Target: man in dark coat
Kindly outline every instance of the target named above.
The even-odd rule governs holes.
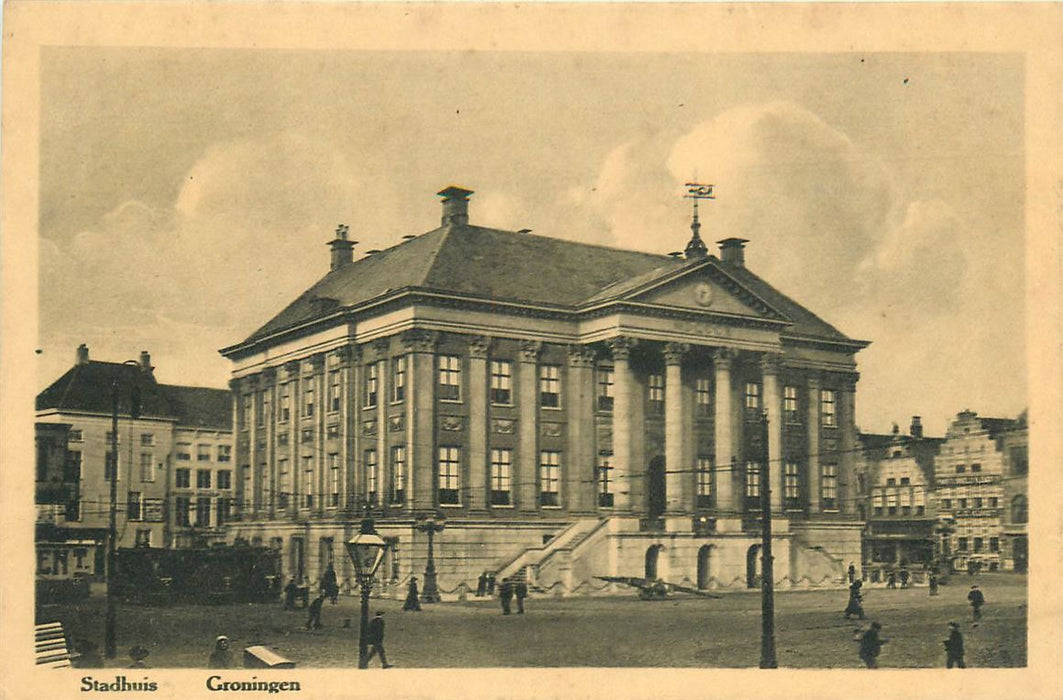
[[[387,661],[384,645],[384,634],[385,624],[382,611],[377,611],[374,616],[369,622],[367,632],[367,642],[370,648],[366,661],[367,666],[375,655],[379,655],[383,669],[392,667]]]
[[[321,587],[321,593],[327,597],[334,605],[338,603],[338,596],[339,588],[336,573],[332,564],[329,564],[322,578]]]
[[[403,611],[420,611],[421,607],[416,577],[411,577],[408,587],[408,592],[403,607]]]
[[[515,593],[517,604],[517,614],[524,614],[524,601],[528,594],[528,589],[525,581],[518,581],[515,586]]]
[[[306,624],[306,629],[322,629],[321,616],[322,606],[326,597],[323,594],[316,597],[311,603],[309,607],[309,615]]]
[[[514,593],[514,587],[509,578],[504,578],[500,587],[500,598],[502,610],[504,615],[509,615],[511,612],[511,603]]]
[[[938,595],[938,581],[937,576],[935,572],[931,570],[928,574],[929,594],[930,596],[934,596]]]
[[[290,610],[295,609],[295,602],[297,587],[293,577],[284,588],[284,610]]]
[[[224,635],[220,635],[216,638],[214,650],[211,653],[208,660],[208,668],[213,669],[226,669],[232,667],[233,655],[230,649],[230,641],[228,637]]]
[[[973,621],[976,625],[981,618],[981,608],[985,603],[985,599],[982,593],[979,589],[977,585],[972,585],[967,598],[972,607],[973,617]]]
[[[482,572],[478,579],[476,595],[478,597],[483,597],[486,591],[487,583],[487,572]]]
[[[854,564],[851,562],[848,567],[847,573],[848,575],[848,581],[851,585],[855,581],[856,571]]]
[[[859,655],[869,669],[877,668],[877,656],[879,655],[882,645],[888,641],[880,637],[881,624],[877,622],[872,622],[869,629],[865,631],[861,637]]]
[[[496,580],[494,572],[487,572],[487,596],[493,597],[495,590],[496,584]]]
[[[865,614],[861,603],[862,599],[861,590],[863,581],[855,580],[850,587],[849,598],[844,614],[846,620],[850,619],[850,615],[856,615],[861,620],[865,619]]]
[[[963,637],[959,630],[960,625],[951,620],[948,624],[950,630],[948,639],[943,642],[947,653],[946,668],[950,669],[954,666],[962,669],[966,668],[964,658],[964,644]]]

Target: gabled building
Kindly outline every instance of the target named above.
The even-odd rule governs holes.
[[[91,540],[102,546],[108,531],[111,474],[117,474],[118,546],[187,546],[224,538],[222,528],[232,510],[231,423],[232,419],[231,396],[227,390],[159,384],[155,379],[148,353],[142,352],[138,363],[124,364],[90,360],[86,345],[78,347],[75,365],[36,397],[38,436],[64,430],[67,478],[61,512],[54,508],[39,518],[38,541]],[[111,437],[114,393],[119,397],[117,469],[114,465]],[[132,419],[130,409],[135,386],[139,396],[140,416]]]
[[[1027,564],[1026,533],[1026,483],[1028,468],[1026,450],[1028,435],[1025,419],[985,418],[970,410],[960,411],[949,427],[940,453],[935,459],[935,498],[939,513],[954,520],[954,529],[944,536],[941,547],[953,569],[960,571],[973,567],[988,570],[1025,568]]]
[[[284,547],[288,576],[316,578],[330,562],[348,579],[352,575],[341,544],[355,532],[365,503],[389,545],[383,577],[399,586],[426,565],[427,540],[418,525],[423,515],[445,516],[447,528],[435,538],[436,565],[443,594],[474,584],[481,571],[520,576],[567,592],[602,586],[594,575],[642,575],[703,586],[756,584],[763,464],[770,463],[777,577],[783,582],[841,582],[847,561],[859,559],[861,529],[854,478],[856,353],[868,343],[848,337],[756,275],[745,266],[743,238],[721,240],[719,256],[708,254],[695,218],[684,254],[669,257],[469,224],[468,189],[444,189],[441,226],[356,260],[344,226],[331,243],[331,271],[246,339],[221,351],[232,363],[240,515],[231,536]],[[759,435],[760,414],[769,417],[766,441]]]

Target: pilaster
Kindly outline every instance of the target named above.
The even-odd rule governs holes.
[[[613,469],[616,488],[614,499],[615,512],[630,513],[634,505],[631,498],[632,489],[631,478],[632,472],[631,453],[633,377],[629,366],[630,352],[635,343],[634,338],[618,337],[608,341],[614,363],[613,443],[614,460]]]
[[[714,352],[715,393],[714,402],[715,451],[714,468],[716,472],[716,501],[717,511],[722,515],[733,514],[737,511],[735,497],[734,475],[736,468],[732,423],[733,419],[733,405],[731,372],[736,353],[728,348],[717,348]]]
[[[469,369],[468,467],[467,490],[468,507],[473,510],[482,510],[486,508],[487,496],[487,435],[488,417],[487,362],[492,340],[489,336],[470,336],[468,343]]]
[[[770,506],[775,514],[780,515],[784,512],[783,503],[783,428],[782,395],[779,378],[781,370],[781,356],[770,352],[762,357],[762,369],[764,401],[768,420],[768,465],[770,480]]]
[[[518,509],[522,511],[534,511],[538,509],[538,405],[536,388],[538,359],[541,351],[541,343],[537,341],[522,341],[520,347],[520,365],[518,370],[519,388],[519,416],[518,420],[519,442],[518,464],[515,476]]]
[[[821,511],[820,500],[820,432],[821,414],[820,391],[821,383],[818,375],[813,375],[808,378],[807,384],[808,396],[808,480],[808,497],[810,514],[817,514]]]
[[[436,465],[434,424],[435,381],[435,348],[439,338],[437,333],[421,329],[413,329],[403,333],[401,339],[409,357],[408,375],[409,379],[406,422],[407,428],[407,445],[410,493],[408,497],[412,510],[426,510],[434,508],[436,501]]]
[[[690,346],[684,343],[666,343],[663,352],[666,366],[665,383],[665,458],[666,480],[666,513],[677,514],[687,509],[692,509],[693,503],[688,487],[690,482],[688,478],[691,468],[684,449],[684,415],[685,409],[682,390],[682,361]]]
[[[593,449],[594,424],[593,397],[593,370],[595,355],[592,349],[582,345],[570,345],[568,349],[568,374],[566,378],[566,395],[562,398],[567,416],[567,458],[568,466],[565,477],[567,484],[568,511],[577,513],[593,512],[596,504],[596,473],[597,461]]]

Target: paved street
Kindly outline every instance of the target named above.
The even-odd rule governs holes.
[[[503,617],[495,601],[434,604],[417,613],[402,613],[400,601],[373,601],[372,610],[386,610],[388,656],[395,667],[612,666],[756,667],[760,655],[760,596],[755,592],[732,592],[720,599],[680,598],[661,601],[640,601],[634,597],[529,600],[527,615]],[[1022,666],[1026,663],[1026,577],[1017,575],[986,574],[975,577],[957,576],[932,599],[925,588],[905,590],[870,589],[864,601],[869,620],[880,620],[887,640],[879,661],[882,667],[943,667],[947,620],[962,621],[969,667]],[[124,653],[135,643],[151,649],[150,667],[204,667],[216,634],[229,634],[237,651],[252,642],[263,642],[296,661],[299,667],[339,667],[356,665],[358,611],[356,598],[342,598],[338,605],[325,604],[322,631],[305,631],[306,611],[284,612],[279,605],[208,606],[159,608],[124,606],[119,608],[119,666],[129,665]],[[859,667],[855,635],[861,627],[842,618],[847,593],[838,590],[779,592],[775,605],[779,666],[812,668]],[[78,610],[65,606],[47,606],[39,618],[63,620],[74,636],[102,640],[103,598],[94,598]],[[978,582],[988,599],[981,625],[972,629],[966,595],[971,582]],[[342,628],[344,618],[351,619],[351,628]]]

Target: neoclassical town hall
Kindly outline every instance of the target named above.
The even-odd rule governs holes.
[[[455,595],[485,571],[526,577],[540,588],[564,594],[599,590],[604,584],[594,576],[645,576],[707,588],[753,585],[759,570],[761,472],[768,459],[776,576],[781,586],[839,583],[849,562],[860,562],[860,527],[856,505],[855,354],[868,343],[849,338],[751,272],[744,263],[744,239],[720,240],[718,257],[707,252],[696,216],[684,253],[668,256],[584,244],[528,233],[479,227],[469,223],[469,191],[453,186],[443,190],[441,227],[355,260],[346,227],[336,230],[329,273],[247,339],[220,352],[233,363],[235,455],[239,514],[229,536],[282,548],[287,576],[316,579],[331,561],[343,581],[352,575],[342,543],[355,534],[366,502],[389,548],[380,574],[385,590],[398,591],[427,565],[428,537],[420,526],[427,515],[446,523],[434,537],[435,562],[443,595]]]

